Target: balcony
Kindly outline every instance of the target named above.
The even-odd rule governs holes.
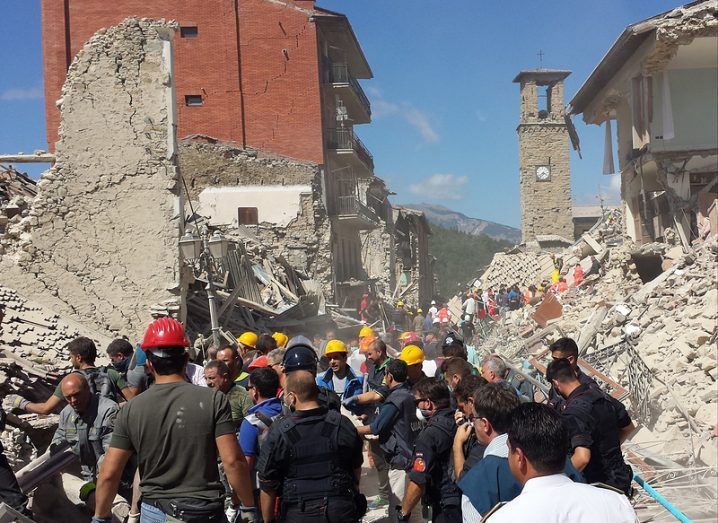
[[[326,67],[328,77],[328,81],[342,100],[346,106],[349,116],[355,124],[369,123],[371,120],[371,105],[361,86],[357,80],[352,76],[346,63],[337,63],[327,62]]]
[[[338,160],[343,160],[353,167],[364,172],[369,176],[373,175],[374,166],[373,157],[358,137],[354,133],[351,127],[333,128],[329,129],[327,140],[327,148],[336,155]]]
[[[358,179],[351,170],[347,173],[338,172],[330,174],[330,192],[328,200],[330,215],[334,217],[341,223],[361,230],[376,228],[379,224],[379,219],[375,212],[363,202],[360,196]]]

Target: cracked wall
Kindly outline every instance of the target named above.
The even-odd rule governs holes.
[[[0,262],[0,280],[37,301],[101,331],[140,337],[150,319],[150,305],[180,297],[178,242],[181,226],[178,212],[182,203],[174,159],[174,97],[171,61],[171,41],[174,23],[130,18],[115,26],[98,31],[75,57],[62,90],[60,140],[57,145],[56,164],[40,179],[38,195],[26,216],[8,232],[17,241]]]

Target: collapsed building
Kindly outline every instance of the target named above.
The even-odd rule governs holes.
[[[604,173],[619,172],[626,233],[639,244],[665,239],[665,229],[676,231],[684,245],[718,227],[718,209],[715,204],[718,193],[718,102],[715,95],[718,90],[718,1],[705,0],[691,3],[629,26],[620,36],[570,102],[570,114],[582,114],[586,123],[604,125],[606,134]],[[617,169],[614,161],[612,128],[617,130]]]

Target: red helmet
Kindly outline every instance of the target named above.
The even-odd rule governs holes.
[[[190,345],[185,333],[184,327],[182,323],[170,317],[162,317],[153,321],[148,327],[141,345],[142,349],[165,347],[186,347]]]
[[[399,339],[406,345],[413,344],[421,341],[420,336],[416,332],[412,331],[408,331],[401,334]]]

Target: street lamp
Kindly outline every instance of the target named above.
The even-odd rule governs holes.
[[[219,349],[220,343],[220,329],[217,311],[217,301],[214,283],[212,263],[214,259],[222,259],[228,254],[229,240],[216,231],[210,238],[207,228],[203,227],[200,237],[188,230],[179,241],[179,246],[182,257],[186,260],[196,276],[205,271],[207,278],[207,284],[206,288],[209,307],[213,345]]]

